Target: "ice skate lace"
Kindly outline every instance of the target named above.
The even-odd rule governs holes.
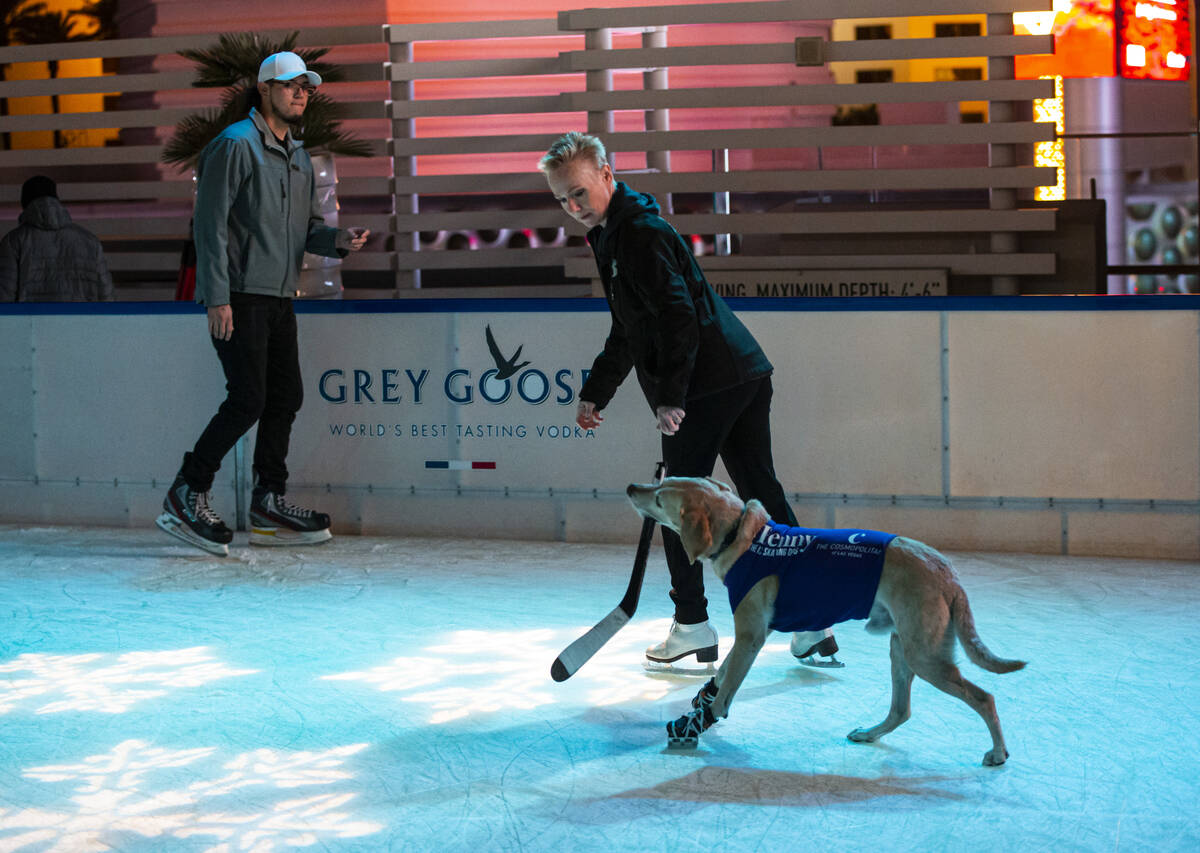
[[[293,505],[287,502],[281,495],[273,495],[275,509],[282,514],[293,518],[305,520],[311,519],[314,515],[314,511]]]
[[[198,492],[193,494],[194,500],[193,512],[196,518],[200,521],[211,526],[215,526],[223,523],[221,519],[209,505],[209,492]]]

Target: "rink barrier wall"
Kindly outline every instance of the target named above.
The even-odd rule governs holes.
[[[945,549],[1200,559],[1200,297],[1099,297],[729,300],[775,363],[773,421],[775,464],[803,525],[878,528],[913,536]],[[476,537],[572,541],[635,541],[639,525],[622,496],[628,482],[648,480],[660,453],[651,415],[631,376],[606,410],[606,422],[591,437],[573,431],[575,395],[609,328],[606,306],[595,299],[297,302],[306,400],[292,434],[290,497],[332,513],[336,533],[460,537],[465,519]],[[0,305],[0,431],[0,522],[27,524],[78,523],[149,528],[182,457],[223,398],[223,382],[198,306],[174,303]],[[249,435],[240,472],[230,454],[214,488],[215,505],[231,524],[238,513],[234,482],[248,483],[253,435]],[[488,329],[503,358],[520,367],[503,381],[488,345]]]

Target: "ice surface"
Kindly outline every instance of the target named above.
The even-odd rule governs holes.
[[[914,687],[913,719],[875,745],[851,744],[844,735],[885,716],[890,693],[886,641],[849,622],[836,632],[846,669],[819,671],[796,665],[783,635],[774,635],[737,697],[729,717],[704,734],[694,752],[667,751],[664,724],[683,713],[704,679],[646,673],[641,649],[662,638],[670,623],[665,564],[655,546],[638,615],[571,680],[554,684],[548,670],[557,652],[617,605],[627,582],[638,524],[632,516],[629,546],[340,537],[318,548],[249,549],[239,533],[226,560],[178,544],[151,526],[137,530],[0,527],[0,851],[22,851],[658,851],[1199,850],[1199,786],[1192,763],[1200,753],[1200,566],[1190,563],[976,554],[954,554],[985,642],[998,654],[1029,660],[1027,670],[999,677],[964,663],[966,676],[995,694],[1012,758],[999,770],[979,766],[990,739],[972,711],[919,680]],[[722,591],[710,576],[711,613],[727,652],[732,622]]]

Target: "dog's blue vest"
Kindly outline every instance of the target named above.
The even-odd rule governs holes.
[[[772,574],[779,576],[779,590],[770,629],[783,632],[820,630],[842,621],[867,618],[879,584],[885,552],[895,535],[877,531],[849,529],[818,529],[786,526],[770,520],[756,535],[749,548],[730,568],[724,579],[728,591],[731,610],[735,610],[748,591],[761,579]]]

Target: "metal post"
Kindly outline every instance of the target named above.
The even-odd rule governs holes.
[[[236,442],[233,449],[234,457],[235,525],[237,531],[242,532],[246,530],[248,522],[246,500],[249,479],[246,467],[246,458],[245,449],[246,439],[244,434]]]
[[[670,131],[669,109],[644,110],[644,127],[647,132]],[[669,89],[668,72],[667,67],[657,67],[643,71],[643,88],[648,91]],[[666,150],[646,151],[647,169],[664,174],[670,172],[670,152]],[[667,27],[654,27],[642,32],[642,48],[667,48]],[[672,213],[673,209],[671,194],[667,192],[660,201],[665,212]]]
[[[611,133],[613,129],[612,113],[608,110],[587,112],[587,133],[604,137]],[[612,92],[612,71],[608,69],[599,69],[585,72],[586,88],[587,92]],[[608,28],[585,31],[585,49],[589,51],[596,50],[612,50],[612,32]],[[616,169],[612,152],[609,153],[610,164]]]
[[[587,112],[587,133],[594,135],[598,135],[606,140],[613,129],[613,113],[607,109]],[[586,91],[591,92],[612,92],[612,73],[610,69],[599,69],[585,72]],[[596,50],[612,50],[612,33],[610,29],[585,30],[585,49],[589,51]],[[599,277],[592,277],[591,282],[592,295],[599,297],[605,296]],[[615,152],[608,150],[608,158],[612,171],[616,172]]]
[[[713,192],[713,209],[715,214],[728,215],[730,211],[730,194],[728,190]],[[728,149],[718,149],[713,151],[713,171],[726,174],[729,172],[729,158]],[[727,256],[731,254],[731,235],[727,233],[717,233],[715,237],[714,251],[717,256]]]
[[[1069,197],[1082,198],[1089,183],[1094,186],[1093,197],[1103,198],[1105,205],[1107,258],[1110,266],[1126,263],[1125,208],[1125,180],[1123,162],[1123,140],[1117,135],[1122,132],[1123,110],[1120,77],[1064,79],[1064,125],[1066,134],[1107,134],[1099,137],[1077,139],[1071,156],[1066,159],[1066,183]],[[1128,291],[1125,275],[1107,276],[1107,293],[1122,294]]]
[[[392,109],[392,103],[414,100],[414,84],[412,80],[392,80],[391,67],[397,64],[411,64],[413,60],[413,45],[408,42],[390,42],[390,27],[384,26],[385,34],[389,41],[389,62],[385,64],[385,73],[389,81],[391,99],[388,104],[388,114],[391,121],[391,136],[393,216],[419,213],[419,196],[415,193],[402,193],[397,190],[398,180],[417,175],[416,157],[411,155],[399,155],[396,151],[395,141],[415,138],[415,121],[411,118],[396,118]],[[394,252],[420,251],[419,230],[401,231],[394,220],[391,229],[395,237]],[[420,288],[420,269],[395,269],[394,274],[395,289],[398,296],[402,292]]]
[[[1009,167],[1017,164],[1016,145],[989,143],[989,167]],[[988,80],[1014,80],[1014,61],[1012,57],[989,57],[987,64]],[[990,250],[994,253],[1014,253],[1019,251],[1019,235],[1012,232],[993,232],[990,236]],[[990,208],[994,210],[1012,210],[1017,208],[1017,191],[1012,188],[991,188],[990,193]],[[987,35],[992,36],[1013,34],[1013,26],[1011,12],[987,14]],[[1015,117],[1014,103],[1007,101],[990,101],[988,123],[1012,122]],[[1017,276],[992,276],[992,292],[996,295],[1015,295],[1020,293]]]

